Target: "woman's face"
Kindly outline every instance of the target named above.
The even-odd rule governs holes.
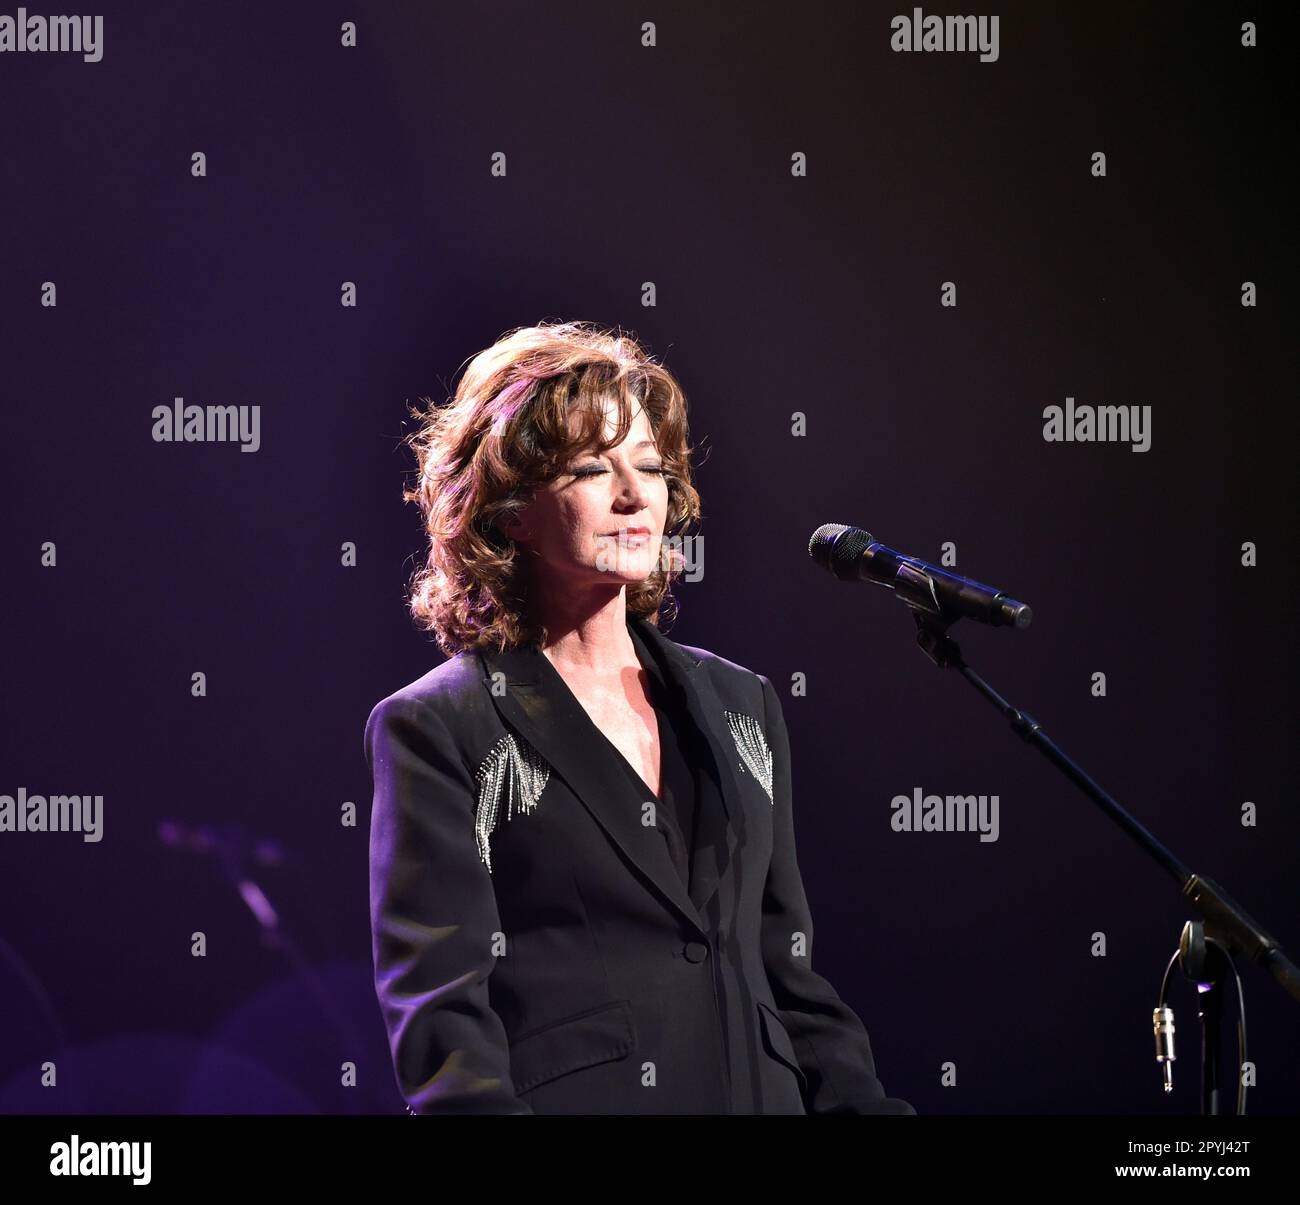
[[[585,450],[576,454],[566,470],[539,490],[506,532],[536,558],[532,566],[552,580],[561,579],[568,583],[603,581],[619,584],[643,582],[659,565],[669,492],[662,461],[646,413],[633,402],[633,418],[623,442],[601,454]],[[613,436],[617,416],[616,405],[611,401],[606,404],[605,436]]]

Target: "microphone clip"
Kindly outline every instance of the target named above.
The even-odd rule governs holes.
[[[922,650],[937,667],[963,669],[966,664],[959,646],[947,633],[949,627],[955,622],[957,617],[947,617],[912,607],[912,614],[917,626],[917,642]]]

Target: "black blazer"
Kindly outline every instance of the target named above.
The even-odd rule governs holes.
[[[712,754],[700,778],[696,842],[688,892],[662,837],[633,798],[625,765],[536,643],[504,652],[459,653],[375,706],[366,725],[365,746],[374,786],[370,836],[370,901],[375,981],[399,1087],[413,1114],[915,1113],[906,1101],[888,1097],[876,1075],[868,1035],[861,1021],[811,965],[812,923],[796,859],[792,817],[790,749],[781,704],[769,679],[706,651],[677,644],[634,615],[627,624],[643,664],[653,654]]]

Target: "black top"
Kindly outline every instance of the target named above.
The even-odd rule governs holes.
[[[689,890],[691,858],[694,844],[699,756],[694,724],[674,697],[654,656],[637,646],[648,675],[651,699],[658,719],[661,765],[661,797],[657,798],[613,742],[608,742],[618,755],[639,800],[656,802],[656,827],[664,836],[671,857],[684,884]]]

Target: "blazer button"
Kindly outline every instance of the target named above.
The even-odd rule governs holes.
[[[701,963],[708,957],[709,947],[704,943],[697,941],[688,941],[685,946],[683,952],[686,959],[693,963]]]

